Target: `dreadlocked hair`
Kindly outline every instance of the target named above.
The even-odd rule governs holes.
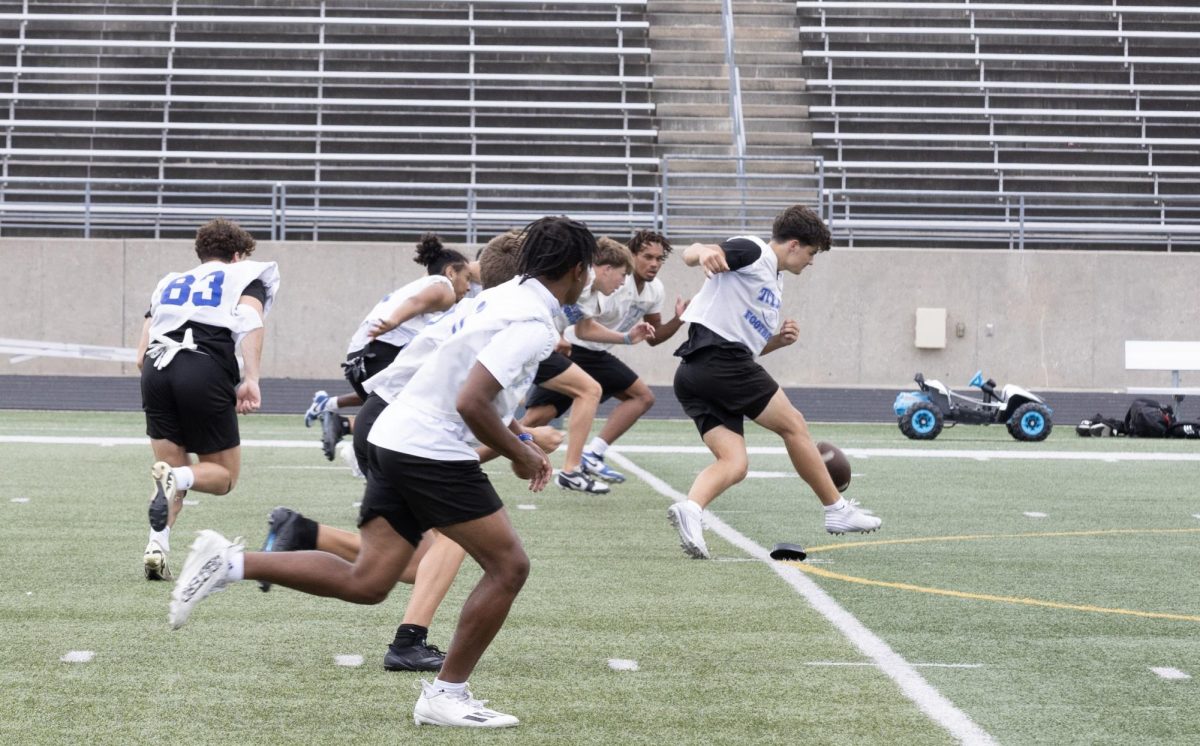
[[[436,234],[427,232],[416,246],[417,254],[413,261],[427,267],[428,275],[436,275],[443,274],[447,266],[454,266],[456,270],[460,270],[468,264],[467,258],[458,251],[445,248]]]
[[[597,246],[596,239],[584,223],[572,220],[564,216],[551,217],[547,216],[529,224],[522,230],[523,246],[518,265],[518,273],[525,279],[533,277],[544,277],[551,280],[559,279],[577,265],[591,266]]]

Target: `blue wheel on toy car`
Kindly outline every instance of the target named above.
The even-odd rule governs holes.
[[[943,428],[943,418],[940,409],[931,402],[916,402],[899,419],[899,426],[902,432],[910,439],[929,440],[936,438]]]
[[[1007,424],[1010,433],[1018,440],[1032,442],[1046,440],[1052,429],[1051,411],[1045,406],[1035,402],[1027,402],[1016,409]]]

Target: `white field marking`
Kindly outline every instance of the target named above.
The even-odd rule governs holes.
[[[926,459],[974,459],[978,457],[999,460],[1050,460],[1118,462],[1133,461],[1200,462],[1200,453],[1137,452],[1119,454],[1069,451],[981,450],[932,450],[889,448],[843,448],[847,456],[863,459],[875,457]],[[64,436],[0,435],[0,443],[52,445],[123,445],[144,447],[149,445],[148,438]],[[711,454],[705,446],[665,446],[621,445],[618,451],[622,453],[675,454]],[[242,440],[241,445],[251,447],[314,449],[321,447],[319,441],[305,440],[250,440]],[[750,455],[786,455],[786,449],[778,446],[754,446],[746,449]],[[336,466],[303,468],[344,469]]]
[[[265,468],[271,469],[284,470],[329,470],[346,471],[346,466],[328,466],[306,465],[269,465]]]
[[[1192,514],[1192,517],[1199,519],[1200,519],[1200,513],[1196,513],[1198,514]]]
[[[1184,680],[1193,678],[1190,675],[1176,668],[1170,667],[1151,667],[1151,671],[1163,679],[1172,680]]]
[[[609,668],[615,671],[635,671],[639,670],[639,666],[637,660],[623,659],[609,659],[608,664]]]
[[[94,651],[88,651],[83,650],[79,651],[69,651],[59,659],[67,663],[86,663],[92,661],[95,655]]]
[[[362,505],[362,501],[352,502],[352,507],[356,508],[360,508]]]
[[[848,662],[826,661],[812,661],[804,663],[804,665],[822,667],[877,667],[878,663],[868,662]],[[982,668],[983,664],[934,663],[910,663],[914,667],[951,668],[971,669],[978,668]]]
[[[880,670],[898,685],[902,693],[912,701],[932,720],[964,744],[995,744],[995,740],[921,676],[916,669],[839,604],[813,580],[791,565],[770,560],[768,551],[727,524],[715,515],[706,510],[704,523],[718,535],[768,566],[809,602],[814,609],[832,623],[863,655],[879,666]],[[607,453],[619,465],[636,475],[661,494],[675,501],[682,501],[687,497],[659,478],[638,466],[622,454],[611,450]]]
[[[184,499],[181,503],[185,506],[197,506],[201,503],[197,500],[189,499]]]
[[[773,479],[790,478],[798,476],[793,472],[769,471],[757,471],[751,470],[747,471],[746,478],[753,479]]]
[[[26,497],[18,497],[10,499],[12,503],[29,503],[31,498]]]
[[[520,510],[536,510],[537,506],[533,504],[519,504],[515,507]]]
[[[758,562],[758,560],[752,557],[729,557],[727,558],[715,558],[711,561],[718,562]]]
[[[1031,518],[1044,518],[1048,517],[1046,513],[1039,512],[1035,511],[1027,511],[1022,514]]]
[[[334,661],[336,665],[346,667],[357,667],[362,665],[364,660],[362,655],[354,654],[339,654],[334,656]]]

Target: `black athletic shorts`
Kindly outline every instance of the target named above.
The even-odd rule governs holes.
[[[639,379],[638,375],[617,357],[606,351],[596,351],[573,344],[569,361],[578,365],[602,386],[601,402],[628,389]],[[556,416],[560,416],[569,409],[573,401],[571,397],[537,385],[526,398],[526,408],[531,409],[538,406],[554,405]]]
[[[352,436],[354,454],[360,470],[365,476],[368,472],[369,468],[369,449],[368,436],[376,420],[388,405],[385,399],[375,393],[371,393],[367,398],[355,417]]]
[[[180,350],[169,365],[160,370],[155,368],[153,358],[145,358],[141,374],[142,404],[146,419],[146,434],[153,439],[164,439],[182,446],[189,452],[202,455],[215,453],[239,446],[240,440],[236,408],[236,380],[232,380],[227,368],[211,356],[201,352]]]
[[[370,444],[367,482],[358,522],[359,528],[375,517],[382,517],[415,548],[426,530],[461,523],[491,515],[504,506],[477,460],[442,461],[396,452]]]
[[[365,347],[348,354],[345,361],[342,365],[345,377],[359,397],[365,401],[368,397],[368,393],[361,387],[363,382],[388,367],[403,348],[376,340],[368,343]]]
[[[779,388],[777,382],[749,355],[708,346],[681,361],[674,378],[674,392],[683,409],[694,421],[701,436],[720,424],[739,434],[744,434],[744,418],[755,418],[760,415]]]
[[[566,371],[573,363],[571,359],[561,353],[556,351],[540,363],[535,373],[533,383],[539,385],[556,377]]]

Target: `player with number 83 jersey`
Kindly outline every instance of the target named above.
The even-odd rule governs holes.
[[[154,482],[148,514],[151,531],[143,559],[146,579],[163,581],[172,577],[167,560],[170,534],[188,489],[213,494],[226,494],[234,488],[240,471],[240,437],[236,415],[256,411],[260,406],[259,373],[265,316],[273,304],[280,282],[276,263],[249,260],[255,246],[254,239],[234,223],[217,218],[199,228],[195,252],[202,264],[186,272],[168,274],[155,285],[139,344],[142,404],[155,461],[150,473]],[[240,342],[245,363],[243,375],[234,350]]]

